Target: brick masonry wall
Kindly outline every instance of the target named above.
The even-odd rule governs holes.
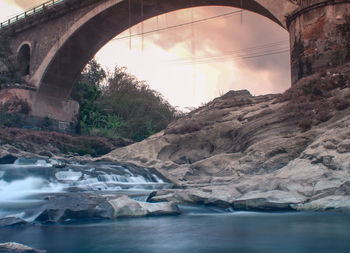
[[[345,25],[349,22],[350,12],[350,3],[344,3],[340,4],[330,5],[312,9],[300,14],[295,19],[290,22],[289,26],[291,49],[292,84],[296,83],[301,78],[320,71],[330,67],[335,67],[350,62],[349,45],[349,40],[348,35],[344,33],[340,27]]]

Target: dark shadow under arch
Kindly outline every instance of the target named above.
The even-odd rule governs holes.
[[[25,76],[30,74],[30,58],[31,54],[30,51],[30,46],[27,44],[23,44],[19,50],[17,56],[17,64],[19,71],[19,73],[22,75],[20,76]]]

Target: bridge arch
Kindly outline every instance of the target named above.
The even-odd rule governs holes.
[[[31,79],[31,82],[39,88],[39,94],[53,96],[59,99],[68,99],[75,80],[86,64],[98,51],[101,48],[117,35],[140,22],[147,19],[169,12],[192,7],[207,6],[225,6],[241,8],[265,16],[286,29],[286,22],[283,13],[295,9],[295,4],[288,0],[243,0],[164,0],[123,0],[108,0],[94,8],[74,23],[50,50]],[[143,20],[141,17],[141,5],[143,5]],[[129,19],[129,13],[131,13],[131,19]]]

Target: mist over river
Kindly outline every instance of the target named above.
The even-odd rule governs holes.
[[[64,252],[75,253],[178,253],[285,253],[345,253],[350,252],[350,215],[341,213],[272,212],[268,213],[250,212],[236,212],[231,209],[223,209],[205,206],[192,206],[180,205],[181,215],[134,218],[119,218],[114,221],[99,219],[93,220],[69,219],[53,224],[49,222],[37,222],[38,215],[43,212],[46,202],[58,196],[64,196],[64,202],[79,194],[111,195],[125,194],[136,200],[144,202],[152,191],[172,187],[172,185],[151,169],[130,167],[120,164],[97,163],[83,164],[69,164],[65,166],[56,161],[43,161],[32,159],[19,159],[12,165],[0,165],[0,218],[11,217],[19,217],[35,224],[20,226],[0,227],[0,242],[18,242],[39,249],[43,249],[50,253],[60,253]]]

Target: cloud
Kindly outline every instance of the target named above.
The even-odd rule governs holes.
[[[6,0],[4,1],[10,4],[14,4],[25,10],[33,8],[33,7],[41,4],[47,1],[48,0]]]
[[[160,33],[153,37],[147,38],[162,48],[167,51],[175,48],[180,44],[186,51],[187,64],[191,62],[193,50],[192,43],[195,43],[195,57],[192,57],[202,65],[212,66],[207,71],[217,72],[221,72],[220,81],[223,90],[247,88],[254,94],[276,93],[282,92],[290,86],[290,69],[288,32],[278,25],[265,17],[249,12],[245,11],[242,18],[240,13],[238,13],[213,20],[207,22],[203,22]],[[237,11],[238,9],[222,7],[208,7],[206,8],[195,8],[194,11],[195,20],[216,16],[225,13]],[[179,24],[191,21],[191,10],[184,10],[167,14],[167,19],[172,20],[172,24]],[[192,37],[192,28],[194,31],[194,37]],[[233,65],[237,70],[233,71]],[[240,56],[246,59],[242,59],[238,56]]]

